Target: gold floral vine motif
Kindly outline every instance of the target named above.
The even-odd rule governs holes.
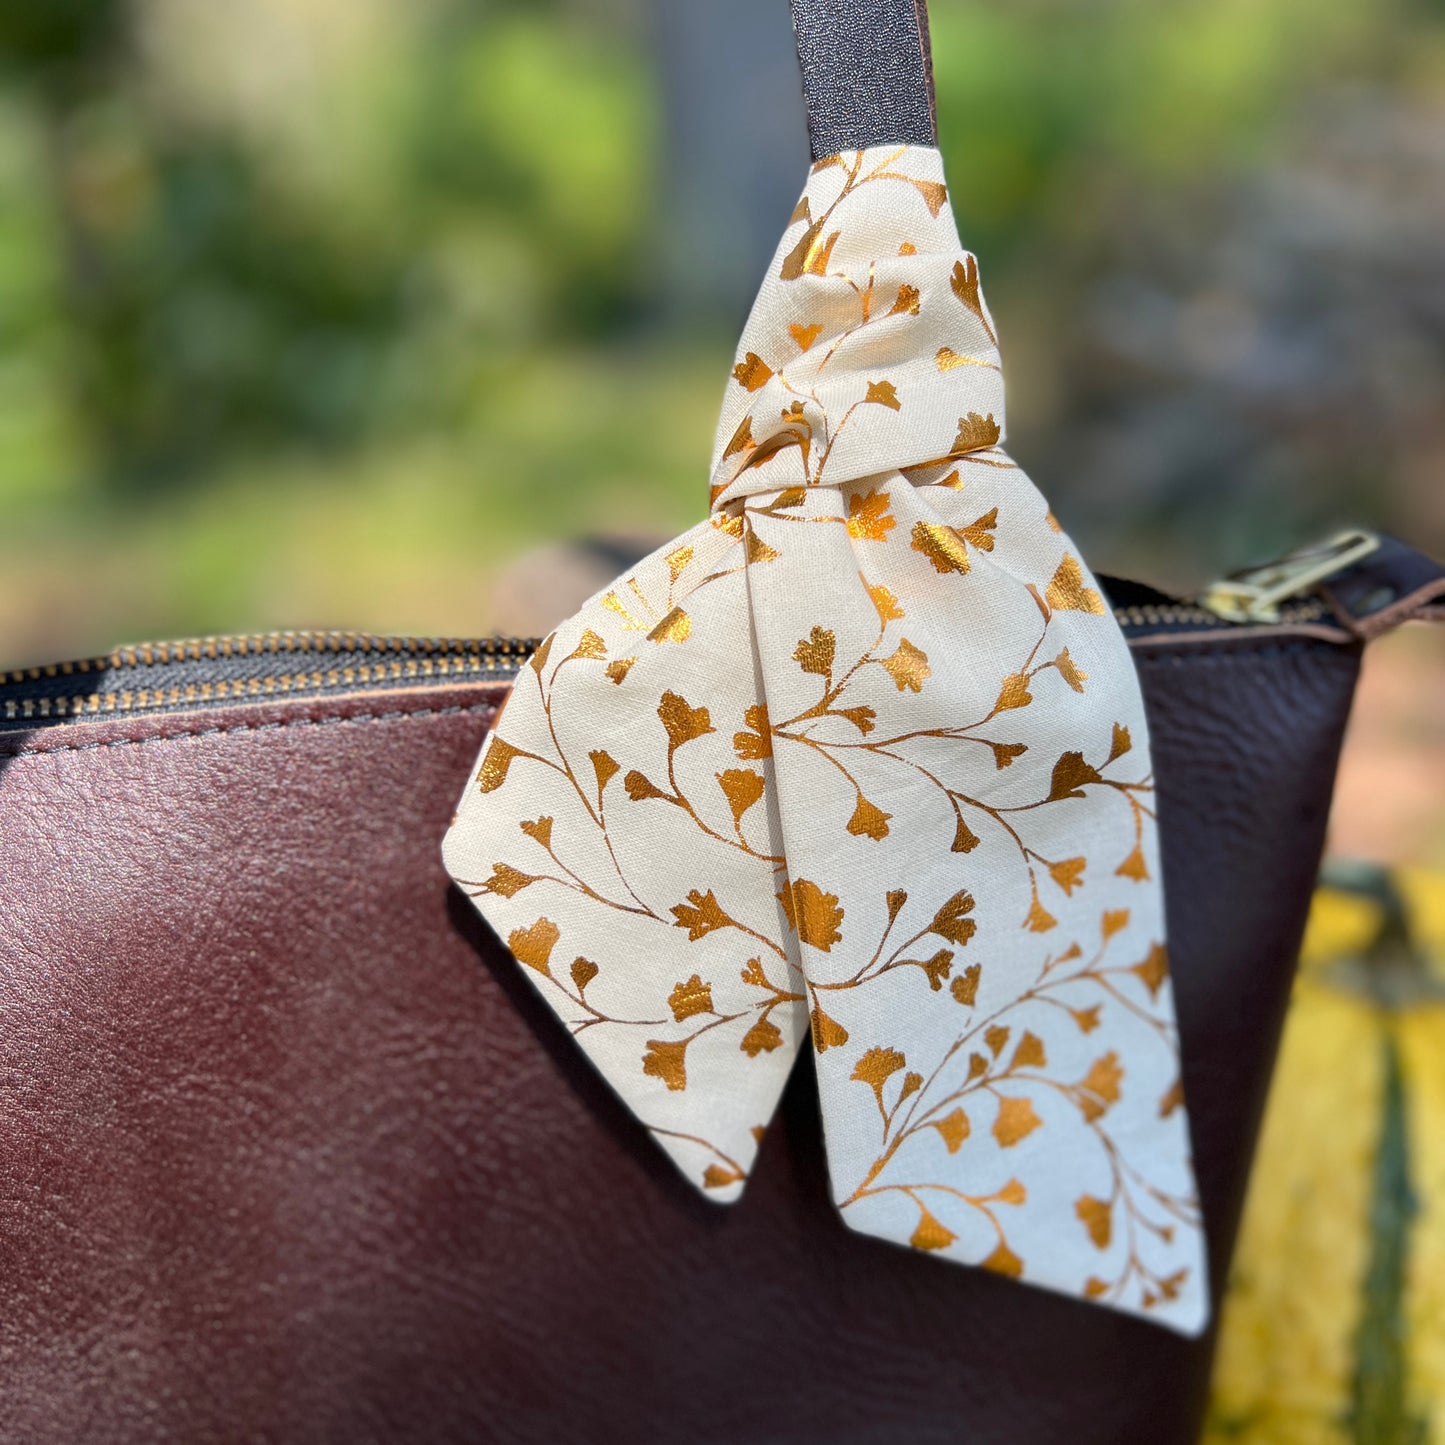
[[[1167,958],[1147,722],[1127,648],[1094,580],[1040,495],[1002,449],[1004,408],[996,341],[973,259],[959,246],[936,151],[883,146],[816,165],[740,342],[716,438],[710,518],[621,578],[545,641],[524,670],[467,787],[446,844],[447,865],[582,1048],[688,1177],[720,1202],[738,1197],[799,1046],[815,1051],[834,1200],[852,1228],[1197,1332],[1207,1318],[1206,1284]]]

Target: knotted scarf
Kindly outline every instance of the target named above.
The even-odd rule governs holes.
[[[524,667],[469,781],[444,848],[447,866],[587,1055],[691,1182],[718,1202],[738,1198],[801,1042],[812,1039],[834,1203],[851,1228],[1198,1333],[1208,1314],[1205,1268],[1168,965],[1149,740],[1139,687],[1125,640],[1097,584],[1040,494],[1003,451],[1004,393],[996,339],[973,257],[961,250],[936,149],[889,146],[838,155],[815,165],[743,333],[716,440],[710,518],[639,564],[548,637]]]

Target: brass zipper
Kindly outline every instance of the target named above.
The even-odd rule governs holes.
[[[199,638],[118,648],[106,656],[0,673],[0,728],[63,720],[260,701],[293,695],[444,685],[459,680],[510,680],[541,639],[504,637],[471,640],[404,637],[337,631],[291,631]],[[1312,589],[1357,562],[1379,543],[1370,534],[1350,533],[1276,563],[1214,584],[1197,603],[1164,597],[1113,607],[1125,633],[1212,631],[1312,624],[1329,618],[1329,606]]]

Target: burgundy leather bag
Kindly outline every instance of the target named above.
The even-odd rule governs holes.
[[[1183,1445],[1199,1431],[1213,1344],[850,1233],[830,1206],[810,1070],[800,1065],[742,1203],[721,1211],[697,1197],[587,1065],[443,873],[438,845],[484,733],[530,645],[294,633],[142,647],[0,677],[0,1438],[8,1442],[406,1441],[585,1442],[974,1442]],[[1225,1279],[1255,1134],[1322,842],[1336,761],[1364,641],[1412,617],[1445,618],[1445,570],[1388,541],[1367,558],[1285,601],[1279,620],[1233,622],[1128,583],[1106,584],[1139,663],[1154,740],[1183,1061],[1216,1290]],[[853,8],[794,0],[816,144],[826,150],[892,138],[895,106],[927,96],[916,0]]]

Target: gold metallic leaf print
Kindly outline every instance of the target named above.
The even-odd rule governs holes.
[[[926,1251],[944,1249],[953,1244],[957,1236],[943,1225],[926,1207],[920,1205],[920,1217],[909,1241],[913,1248]]]
[[[1071,554],[1065,554],[1045,592],[1045,598],[1049,606],[1057,610],[1074,610],[1099,615],[1106,611],[1101,595],[1085,583],[1079,561]]]
[[[508,946],[518,961],[544,975],[548,974],[550,969],[550,955],[560,936],[560,930],[554,922],[542,916],[529,928],[515,930],[509,935]]]
[[[646,1040],[646,1050],[642,1062],[642,1073],[661,1080],[670,1091],[681,1091],[687,1089],[686,1051],[690,1040],[675,1042]]]
[[[1009,1096],[1001,1099],[992,1132],[1001,1147],[1011,1148],[1019,1144],[1035,1130],[1042,1127],[1042,1120],[1037,1116],[1030,1098]]]
[[[837,895],[825,892],[815,883],[803,878],[784,886],[778,897],[783,906],[789,927],[803,943],[827,952],[841,939],[841,925],[845,916]]]
[[[689,614],[679,606],[671,609],[662,620],[647,635],[647,641],[660,644],[667,642],[682,644],[691,636],[692,624]]]
[[[932,1121],[930,1126],[937,1130],[944,1142],[949,1153],[956,1154],[969,1137],[971,1132],[970,1122],[962,1107],[957,1107],[941,1119]]]
[[[928,662],[927,654],[905,639],[900,639],[897,650],[888,658],[882,660],[881,664],[893,679],[898,691],[921,692],[925,681],[932,675]]]
[[[957,530],[940,524],[921,521],[915,524],[912,535],[912,548],[927,557],[937,572],[943,574],[954,572],[965,576],[970,570],[970,563],[963,538]]]
[[[831,674],[835,660],[836,638],[832,631],[814,625],[808,638],[799,641],[793,653],[793,658],[799,665],[803,672],[824,676]]]
[[[1168,961],[1151,743],[1133,659],[1098,584],[1042,495],[1007,454],[1004,374],[975,259],[960,244],[937,151],[893,144],[833,155],[812,168],[730,363],[707,479],[707,517],[626,571],[551,635],[522,667],[465,788],[444,848],[447,870],[516,956],[519,972],[692,1186],[720,1205],[740,1198],[799,1049],[812,1049],[832,1199],[849,1228],[926,1252],[932,1269],[970,1265],[1196,1335],[1207,1323],[1209,1290]],[[639,396],[630,424],[647,426],[647,398]]]
[[[862,494],[854,494],[849,497],[847,505],[847,531],[853,538],[881,542],[887,541],[889,533],[897,524],[891,513],[888,494],[874,489]]]
[[[1113,1208],[1110,1202],[1088,1195],[1082,1195],[1075,1204],[1075,1213],[1083,1223],[1095,1247],[1101,1250],[1108,1250],[1112,1237]]]
[[[519,755],[519,750],[494,735],[488,744],[483,761],[478,773],[478,789],[483,793],[493,792],[505,783],[512,760]]]
[[[976,412],[971,412],[959,419],[958,428],[949,454],[956,456],[993,447],[1001,440],[1001,429],[992,414],[982,415]]]
[[[901,403],[898,397],[893,383],[887,380],[869,381],[865,398],[865,402],[884,406],[895,411],[901,410]]]
[[[756,353],[750,352],[735,368],[733,374],[738,383],[751,393],[760,389],[771,379],[773,372]]]
[[[714,1011],[710,984],[705,983],[697,973],[685,982],[679,982],[668,995],[668,1003],[675,1021],[680,1023],[698,1014],[707,1014]]]
[[[793,322],[789,327],[789,332],[801,352],[807,352],[822,333],[823,327],[821,323],[806,326]]]

